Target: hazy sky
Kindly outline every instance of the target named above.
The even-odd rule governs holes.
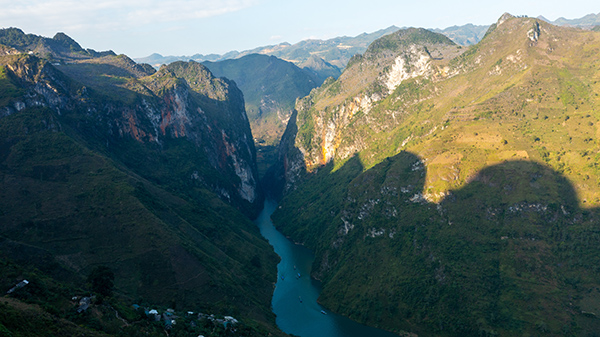
[[[348,0],[306,0],[302,1],[276,0],[0,0],[0,27],[20,27],[24,32],[51,37],[57,32],[63,32],[75,39],[85,48],[90,48],[100,51],[108,49],[134,57],[146,56],[154,52],[166,55],[184,55],[216,53],[220,54],[232,50],[242,50],[284,42],[294,43],[309,38],[325,39],[337,36],[353,36],[366,32],[371,32],[394,25],[399,27],[408,26],[431,28],[442,28],[470,23],[481,25],[493,23],[506,11],[514,15],[543,16],[551,20],[563,17],[570,19],[582,17],[587,14],[600,12],[600,3],[596,0],[540,0],[466,1],[430,0],[413,1],[395,0],[368,0],[364,1]]]

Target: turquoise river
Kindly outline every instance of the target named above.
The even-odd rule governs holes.
[[[274,248],[275,252],[282,258],[278,266],[278,279],[272,301],[272,308],[277,317],[276,322],[280,329],[287,333],[303,337],[397,337],[397,335],[389,332],[359,324],[345,317],[333,313],[316,303],[321,289],[319,282],[309,278],[314,256],[311,251],[304,247],[293,243],[282,234],[276,230],[270,218],[277,205],[274,201],[266,200],[264,209],[255,222],[258,226],[261,233]]]

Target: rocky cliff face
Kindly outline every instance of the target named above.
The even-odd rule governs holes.
[[[262,193],[258,186],[253,139],[245,112],[242,94],[235,84],[224,79],[217,79],[200,63],[174,63],[151,75],[137,72],[130,75],[131,80],[122,90],[131,97],[129,102],[122,101],[119,97],[108,97],[96,89],[95,79],[80,78],[86,85],[76,83],[67,75],[77,72],[84,64],[55,66],[31,56],[13,56],[4,59],[7,76],[20,82],[24,95],[12,99],[10,104],[2,108],[2,115],[7,116],[29,107],[48,107],[69,121],[79,115],[85,116],[85,128],[89,128],[96,142],[104,145],[106,151],[110,152],[121,144],[123,139],[132,139],[149,151],[163,151],[179,140],[189,142],[210,165],[206,168],[204,163],[196,162],[185,172],[178,172],[186,177],[177,177],[191,182],[198,181],[207,186],[233,205],[253,215],[261,201]],[[209,169],[223,177],[214,179],[204,177],[198,173]],[[115,149],[115,155],[122,156],[121,152]],[[129,158],[122,158],[126,163]]]
[[[310,170],[335,160],[343,161],[364,149],[368,144],[360,134],[349,130],[370,128],[375,132],[393,128],[400,122],[403,111],[386,111],[384,117],[370,115],[372,108],[395,92],[401,83],[417,78],[421,81],[436,81],[450,76],[448,69],[441,61],[457,56],[463,51],[445,36],[422,29],[411,28],[388,35],[374,42],[363,55],[358,55],[354,57],[338,80],[330,80],[297,103],[298,117],[295,124],[288,126],[299,130],[294,140],[294,147],[302,153],[303,163],[289,163],[285,166],[296,168],[304,166]],[[298,174],[288,170],[286,176],[288,180]],[[291,157],[284,152],[294,150],[284,147],[282,158]],[[291,140],[286,140],[285,144],[290,144]]]
[[[240,198],[251,205],[256,205],[262,202],[262,193],[259,188],[256,167],[256,156],[253,139],[245,109],[243,95],[234,83],[223,78],[216,79],[205,66],[195,62],[186,63],[177,62],[165,67],[156,74],[144,80],[157,96],[161,98],[160,118],[157,114],[150,118],[165,136],[168,132],[172,138],[185,137],[191,140],[205,152],[213,168],[234,177],[233,190],[226,186],[215,186],[214,189],[218,191],[226,198],[234,202]],[[170,84],[174,78],[181,78],[186,82]],[[168,89],[165,93],[165,82]]]
[[[258,320],[272,331],[276,330],[270,306],[272,287],[270,280],[275,280],[277,257],[249,219],[262,207],[262,193],[258,185],[253,139],[244,108],[243,95],[233,82],[215,78],[202,64],[178,62],[157,71],[134,63],[124,55],[86,58],[65,63],[53,62],[7,48],[8,54],[0,56],[0,224],[0,260],[31,266],[77,289],[85,287],[85,279],[94,266],[108,266],[115,274],[115,295],[138,299],[150,304],[195,310],[203,308],[229,315],[233,309],[243,318]]]
[[[419,78],[423,81],[436,79],[444,75],[444,69],[440,66],[433,63],[434,59],[448,58],[456,55],[459,51],[456,45],[448,39],[421,29],[409,29],[400,31],[376,41],[362,57],[357,57],[348,72],[334,86],[349,87],[359,73],[369,72],[372,77],[363,77],[359,85],[354,87],[350,97],[337,106],[323,106],[323,111],[332,110],[334,114],[326,114],[320,113],[316,123],[317,129],[326,136],[321,139],[321,150],[316,152],[309,150],[305,151],[310,154],[308,162],[314,165],[318,163],[323,164],[332,160],[337,156],[339,160],[344,160],[364,148],[365,144],[359,139],[343,143],[344,131],[357,114],[363,114],[368,121],[368,116],[373,106],[393,93],[399,85],[410,79]],[[380,128],[393,127],[396,117],[392,114],[392,123],[387,123],[383,126],[378,123],[370,123],[371,127]],[[317,104],[316,109],[320,110]],[[318,156],[319,152],[323,155]]]
[[[291,125],[280,158],[287,185],[279,208],[272,217],[283,233],[315,250],[314,275],[323,281],[322,304],[353,318],[399,332],[446,336],[534,334],[542,330],[553,336],[584,334],[599,329],[582,312],[600,303],[599,297],[584,295],[595,291],[598,269],[592,271],[599,241],[592,224],[598,221],[599,183],[594,154],[598,153],[598,58],[600,36],[592,32],[554,26],[535,19],[503,15],[480,43],[466,50],[412,30],[373,42],[366,54],[354,58],[338,81],[329,81],[297,103],[296,123]],[[560,323],[554,326],[532,318],[531,314]],[[520,312],[524,302],[540,304]],[[581,283],[572,284],[572,275],[582,275]],[[568,308],[580,305],[581,311],[569,312]],[[568,301],[581,295],[586,301]],[[562,261],[572,255],[568,268]]]

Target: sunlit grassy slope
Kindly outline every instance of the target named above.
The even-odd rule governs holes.
[[[466,50],[448,46],[443,57],[433,57],[429,74],[405,80],[389,94],[379,79],[391,68],[392,52],[354,59],[337,82],[329,82],[299,103],[296,145],[303,150],[309,172],[290,190],[274,215],[276,225],[298,242],[303,242],[318,252],[313,274],[325,282],[321,300],[329,308],[363,322],[400,332],[429,336],[592,336],[599,328],[596,316],[600,303],[598,279],[600,181],[598,177],[598,111],[600,87],[600,33],[556,27],[532,18],[503,17],[480,43]],[[375,94],[384,97],[369,106],[362,103]],[[335,153],[326,166],[321,166],[326,154]],[[413,44],[431,46],[431,40]]]
[[[487,165],[510,159],[530,159],[545,163],[567,175],[574,183],[583,203],[596,205],[600,202],[595,174],[594,154],[597,147],[597,112],[600,71],[597,57],[600,35],[586,31],[557,27],[531,19],[512,19],[502,24],[482,41],[459,57],[433,61],[434,67],[447,75],[433,78],[418,78],[405,81],[387,98],[376,103],[368,113],[359,109],[356,115],[343,122],[336,120],[338,148],[335,160],[336,166],[341,165],[352,152],[344,151],[348,147],[358,149],[364,165],[368,168],[403,149],[417,152],[428,163],[429,173],[427,187],[436,193],[464,184],[470,176]],[[363,61],[361,73],[350,67],[338,81],[323,87],[316,95],[310,111],[299,115],[299,140],[309,137],[316,139],[306,150],[319,152],[319,130],[311,134],[311,125],[302,121],[325,115],[324,121],[335,119],[338,107],[346,105],[355,97],[368,94],[381,70],[375,66],[367,67]],[[534,43],[527,35],[538,23],[540,27],[539,40]],[[453,165],[461,172],[455,179],[446,179]]]

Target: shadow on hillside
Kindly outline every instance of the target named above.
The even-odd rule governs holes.
[[[534,324],[536,330],[558,330],[570,325],[581,324],[600,328],[586,317],[566,314],[564,309],[574,306],[572,296],[585,293],[598,285],[600,245],[597,221],[598,209],[584,210],[579,207],[576,191],[570,181],[563,175],[544,165],[528,161],[511,161],[484,168],[465,186],[450,193],[438,205],[424,203],[424,207],[436,207],[439,224],[430,230],[425,246],[429,245],[429,253],[441,259],[438,265],[432,263],[431,274],[449,297],[436,304],[442,307],[452,303],[461,310],[448,308],[468,317],[475,312],[480,313],[480,321],[470,323],[472,330],[477,325],[486,332],[520,323],[519,331],[530,330]],[[596,310],[600,302],[590,306],[590,302],[574,302],[584,311]],[[566,322],[562,327],[548,327],[546,320]],[[540,314],[547,317],[532,323],[530,316]],[[448,282],[458,282],[459,288],[449,291]],[[537,308],[526,303],[538,303]]]
[[[357,155],[335,172],[331,164],[322,168],[295,191],[285,197],[273,218],[285,234],[315,250],[314,275],[325,282],[321,299],[325,305],[334,305],[333,310],[374,325],[373,319],[396,321],[402,316],[402,322],[394,325],[409,328],[428,326],[429,331],[463,335],[485,335],[498,329],[533,332],[541,330],[556,331],[582,325],[593,329],[600,328],[594,320],[584,315],[570,314],[574,305],[581,311],[592,312],[600,307],[600,292],[582,296],[600,286],[600,234],[597,209],[580,209],[574,186],[565,176],[542,164],[526,161],[509,161],[484,168],[459,189],[450,191],[437,203],[432,203],[425,184],[426,166],[416,154],[402,152],[365,171]],[[358,290],[356,280],[363,280]],[[549,324],[560,321],[564,326]]]
[[[316,247],[324,232],[332,229],[330,225],[333,215],[337,214],[339,206],[343,203],[345,195],[351,181],[363,172],[363,165],[357,155],[348,160],[343,166],[334,171],[334,164],[330,163],[310,173],[303,173],[308,179],[304,179],[302,187],[295,190],[281,199],[280,204],[284,206],[289,205],[298,205],[285,210],[285,215],[278,208],[272,216],[275,224],[281,224],[285,222],[285,234],[293,237],[295,241],[304,243],[311,247]],[[277,220],[285,218],[284,222]]]
[[[304,176],[306,173],[306,168],[300,152],[294,144],[298,132],[297,123],[297,112],[295,109],[291,115],[281,139],[277,150],[278,156],[276,162],[269,167],[262,178],[260,183],[268,198],[276,200],[280,200],[293,182],[290,178],[297,174]],[[302,167],[293,167],[289,166],[294,162],[298,162],[302,163]]]
[[[227,100],[220,100],[205,91],[219,91],[218,86],[203,91],[195,80],[201,82],[209,71],[204,66],[194,63],[187,65],[182,62],[178,71],[166,71],[162,74],[153,74],[137,82],[135,71],[111,64],[99,63],[82,63],[57,66],[58,70],[80,83],[73,83],[73,87],[84,85],[85,102],[64,113],[61,122],[69,125],[93,149],[109,155],[136,173],[158,185],[167,187],[195,199],[199,198],[200,189],[205,188],[214,192],[227,202],[251,218],[257,216],[264,198],[258,182],[259,177],[251,172],[248,181],[243,181],[237,173],[239,163],[232,161],[232,157],[246,163],[241,169],[251,171],[255,158],[249,123],[239,114],[244,112],[243,95],[232,82],[227,81]],[[191,73],[199,78],[185,79],[186,71]],[[253,182],[257,187],[246,195],[241,195],[254,187]],[[97,123],[97,119],[104,119],[107,123]]]

